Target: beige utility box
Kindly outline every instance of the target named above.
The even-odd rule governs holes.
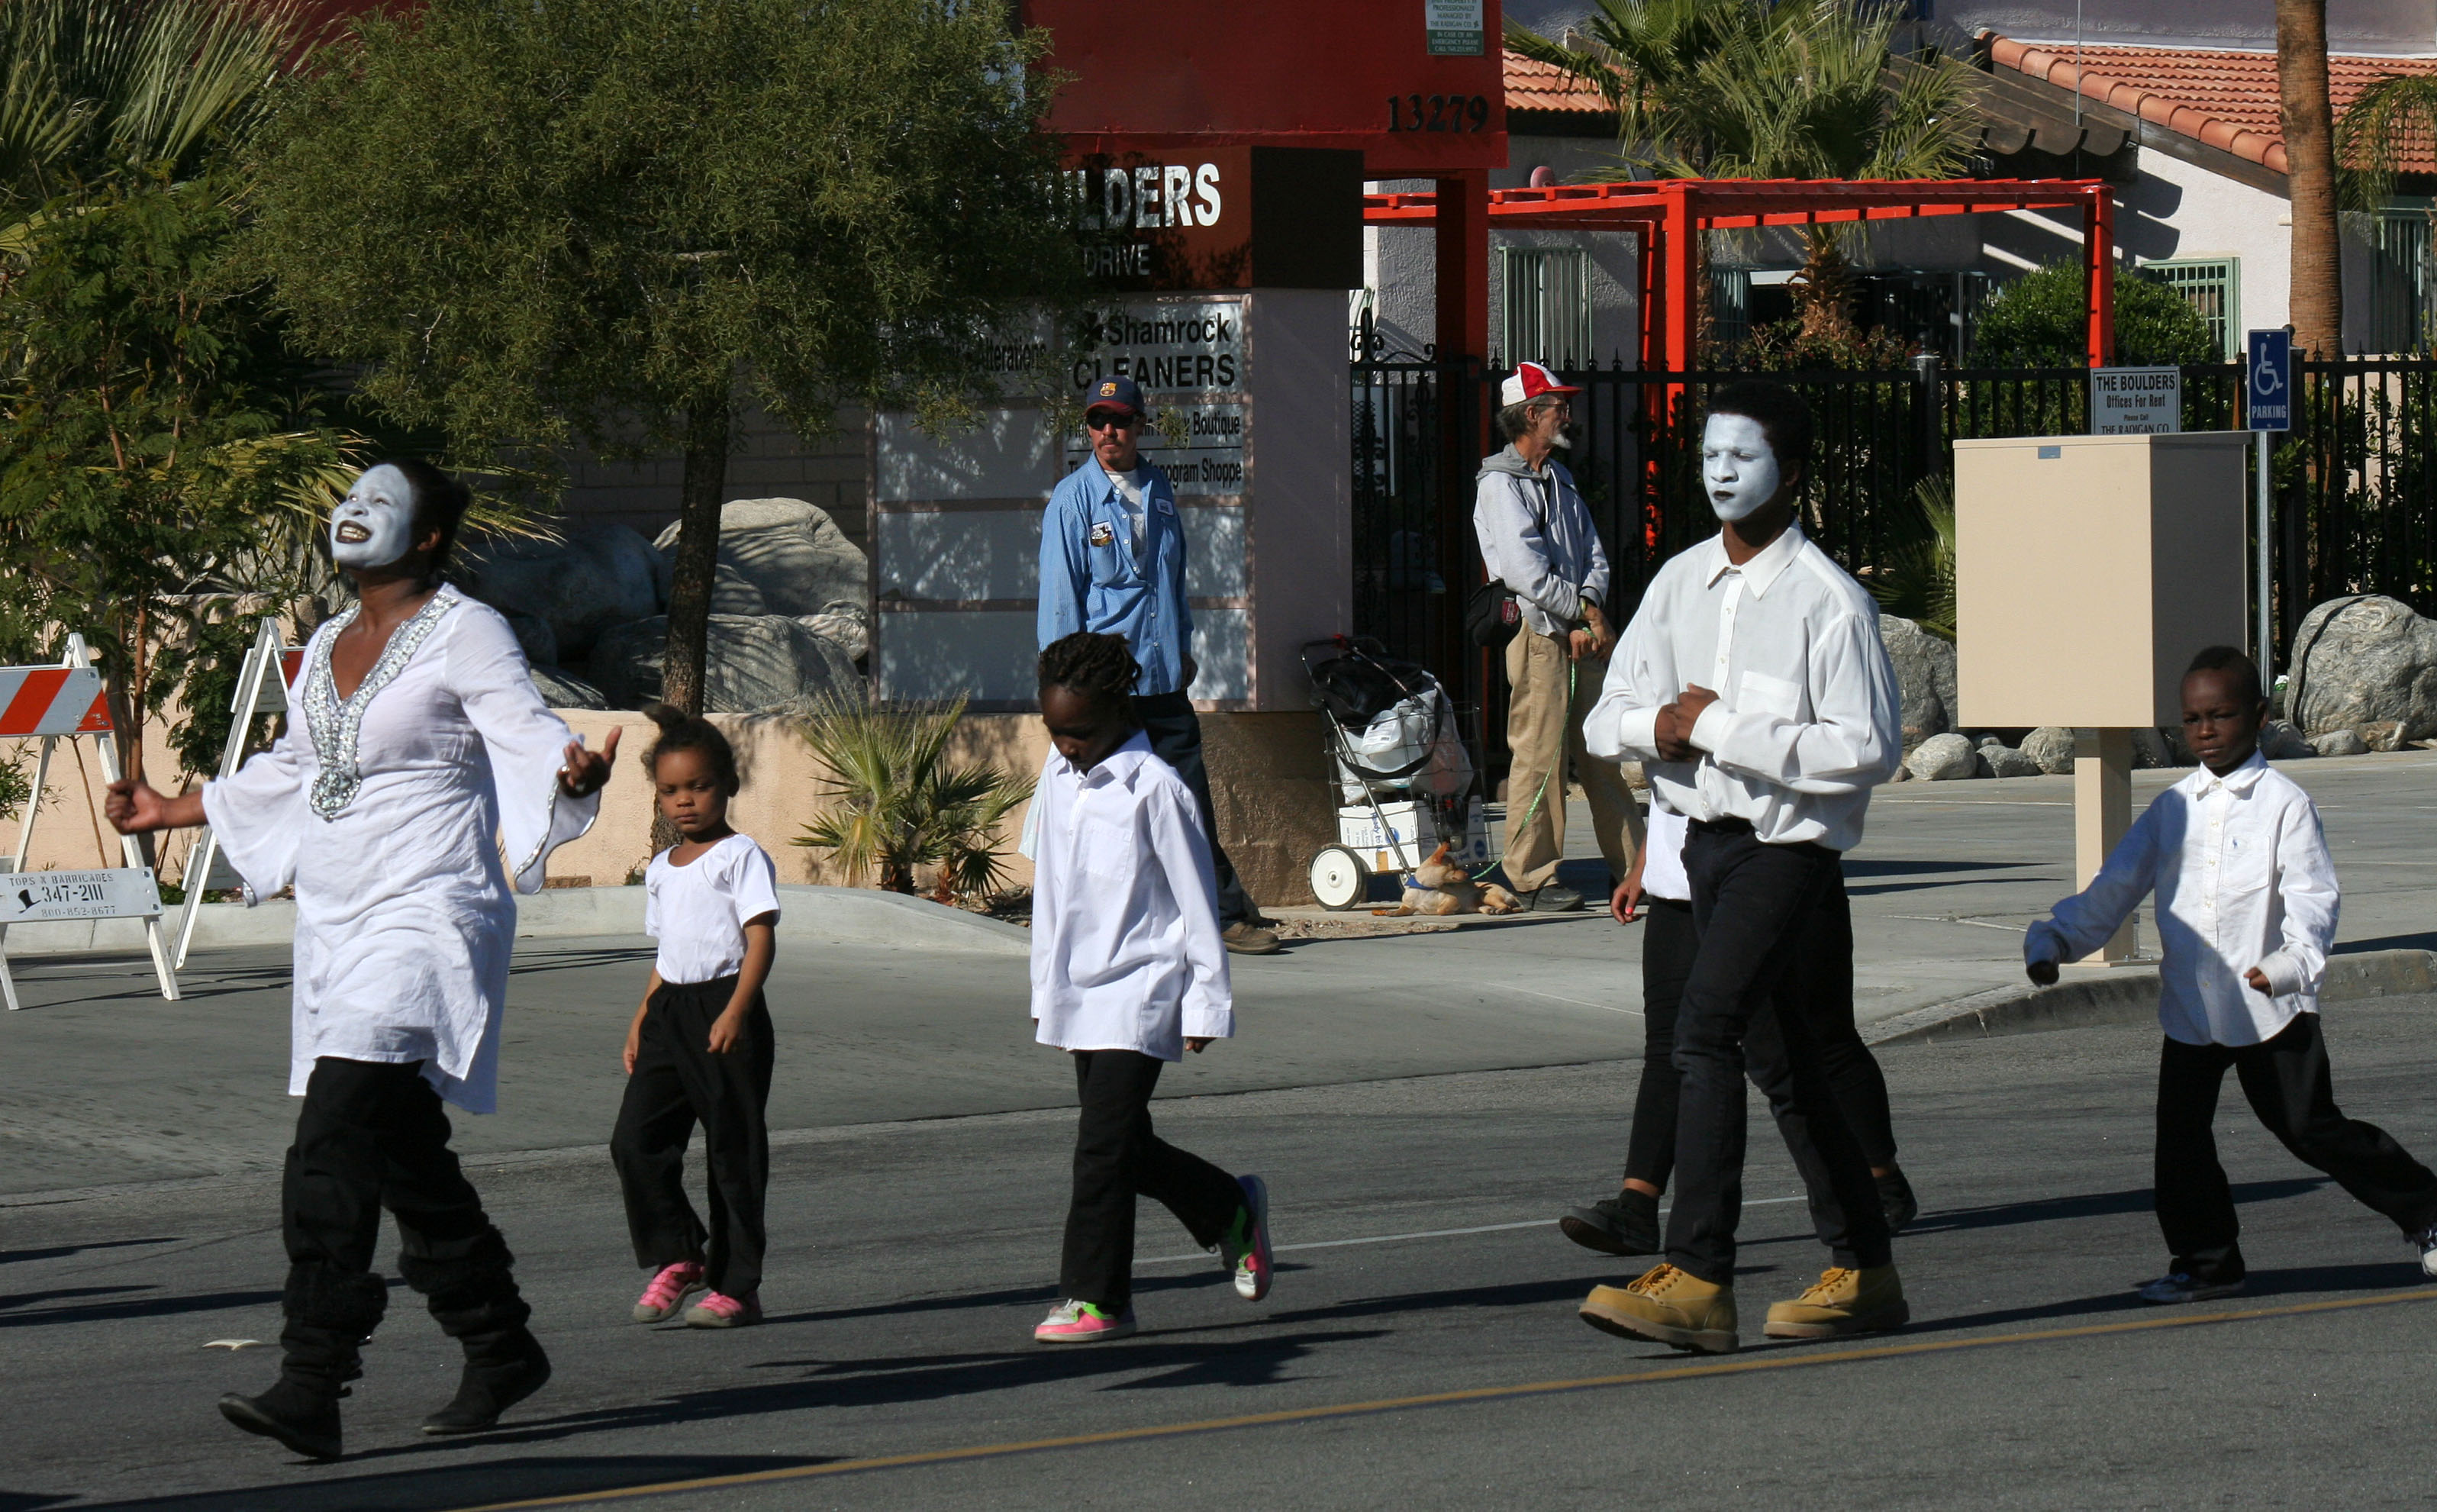
[[[2181,676],[2196,651],[2212,644],[2246,643],[2246,431],[1961,440],[1955,443],[1959,724],[1975,728],[2064,727],[2126,729],[2179,725]]]

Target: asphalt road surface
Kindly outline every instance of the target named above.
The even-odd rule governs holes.
[[[2154,1032],[2122,1027],[1885,1051],[1906,1163],[1926,1210],[1897,1246],[1916,1323],[1863,1343],[1769,1345],[1759,1315],[1818,1267],[1781,1151],[1758,1128],[1740,1285],[1746,1350],[1697,1359],[1594,1333],[1572,1311],[1587,1287],[1630,1269],[1569,1246],[1548,1221],[1613,1183],[1636,1064],[1627,1061],[1171,1099],[1157,1110],[1168,1138],[1271,1182],[1282,1269],[1269,1302],[1247,1306],[1162,1212],[1143,1216],[1139,1337],[1066,1350],[1033,1345],[1027,1330],[1051,1303],[1072,1114],[1046,1110],[793,1131],[776,1152],[767,1326],[720,1334],[624,1322],[641,1276],[628,1261],[611,1173],[597,1149],[483,1159],[474,1174],[515,1250],[558,1378],[491,1436],[428,1441],[412,1426],[454,1388],[454,1353],[401,1286],[346,1410],[348,1459],[309,1465],[223,1425],[212,1398],[272,1380],[275,1347],[213,1348],[214,1341],[276,1339],[281,1262],[272,1179],[256,1172],[0,1204],[0,1360],[9,1382],[0,1511],[59,1507],[434,1512],[499,1503],[705,1508],[1449,1507],[2369,1507],[2425,1503],[2430,1468],[2427,1384],[2437,1297],[2397,1233],[2272,1145],[2230,1086],[2218,1134],[2243,1205],[2251,1292],[2185,1310],[2144,1307],[2128,1291],[2164,1260],[2148,1200]],[[2341,1004],[2329,1023],[2340,1099],[2426,1156],[2437,1149],[2437,999]]]

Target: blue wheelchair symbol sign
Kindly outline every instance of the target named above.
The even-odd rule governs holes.
[[[2291,428],[2291,335],[2287,329],[2250,330],[2245,366],[2247,396],[2247,428],[2255,431],[2284,431]]]

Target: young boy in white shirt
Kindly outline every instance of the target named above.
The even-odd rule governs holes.
[[[2028,931],[2025,964],[2033,983],[2054,984],[2060,963],[2095,951],[2153,888],[2163,956],[2160,1011],[2163,1030],[2155,1146],[2155,1205],[2171,1258],[2166,1275],[2137,1289],[2146,1301],[2170,1304],[2232,1294],[2246,1284],[2236,1209],[2210,1132],[2225,1068],[2232,1065],[2256,1116],[2300,1159],[2333,1177],[2353,1196],[2394,1222],[2419,1249],[2424,1272],[2437,1276],[2437,1177],[2375,1125],[2345,1117],[2335,1104],[2316,999],[2338,919],[2340,894],[2316,809],[2302,788],[2268,765],[2255,747],[2268,709],[2256,665],[2239,650],[2218,645],[2197,655],[2182,684],[2183,732],[2202,767],[2158,797],[2112,853],[2096,879]]]
[[[1217,912],[1214,865],[1194,796],[1174,769],[1155,756],[1132,712],[1139,668],[1123,636],[1077,632],[1052,642],[1040,658],[1040,698],[1051,743],[1027,818],[1024,848],[1035,863],[1030,982],[1038,1041],[1071,1052],[1081,1106],[1061,1263],[1061,1302],[1034,1331],[1040,1343],[1094,1343],[1135,1332],[1130,1284],[1137,1193],[1159,1200],[1232,1271],[1237,1294],[1254,1302],[1267,1296],[1272,1274],[1265,1184],[1256,1176],[1236,1177],[1156,1137],[1148,1108],[1163,1065],[1233,1034],[1229,972]]]

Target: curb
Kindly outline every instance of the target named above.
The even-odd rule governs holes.
[[[857,944],[882,943],[1002,955],[1029,955],[1031,932],[1020,926],[906,895],[870,889],[781,884],[779,937],[781,941]],[[552,889],[517,899],[517,937],[642,935],[644,888],[634,887]],[[104,920],[20,924],[9,929],[5,948],[11,958],[90,953],[141,953],[147,948],[140,920]],[[294,935],[295,903],[274,900],[249,909],[238,904],[206,904],[196,924],[195,949],[288,944]],[[178,927],[182,910],[171,906],[162,917],[165,933]]]
[[[1864,1028],[1863,1038],[1869,1045],[1952,1043],[2096,1025],[2148,1022],[2155,1016],[2159,987],[2156,968],[2113,970],[2044,988],[2023,985],[1993,990],[1888,1018]],[[2393,949],[2331,956],[2320,996],[2322,1003],[2437,992],[2437,953],[2414,949]]]

